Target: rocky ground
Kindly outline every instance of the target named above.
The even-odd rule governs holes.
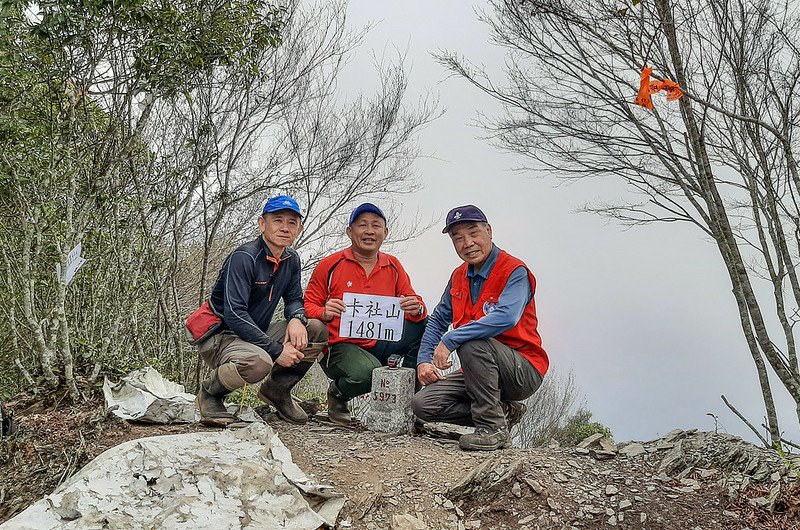
[[[453,440],[419,436],[395,436],[337,427],[325,421],[324,413],[305,426],[293,426],[265,414],[304,472],[333,485],[348,498],[339,521],[339,528],[368,529],[558,529],[563,528],[688,529],[800,529],[800,489],[797,484],[798,467],[789,459],[725,435],[692,431],[674,431],[660,440],[615,445],[604,439],[586,440],[582,447],[562,448],[513,449],[481,454],[461,452]],[[122,441],[147,436],[204,430],[203,425],[161,426],[131,424],[106,415],[99,403],[88,403],[80,407],[45,409],[33,400],[9,403],[15,410],[18,433],[0,442],[0,523],[51,491],[98,454]]]
[[[547,447],[530,450],[511,449],[493,453],[462,453],[454,441],[415,436],[394,437],[370,432],[347,431],[322,424],[295,426],[276,424],[281,437],[301,467],[321,480],[333,484],[350,499],[342,514],[342,527],[371,529],[388,528],[485,528],[489,529],[614,528],[639,529],[800,528],[800,491],[790,482],[791,472],[777,454],[759,449],[736,438],[710,433],[675,431],[663,439],[645,443],[603,448],[596,439],[576,448]]]

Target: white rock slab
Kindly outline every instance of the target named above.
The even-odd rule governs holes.
[[[195,395],[185,392],[184,386],[165,379],[158,371],[151,367],[145,367],[132,372],[113,385],[106,377],[102,386],[107,407],[117,416],[123,419],[160,423],[193,423],[196,419]]]
[[[254,423],[244,429],[153,437],[130,441],[104,452],[51,494],[0,526],[1,530],[44,529],[137,529],[152,528],[199,529],[280,528],[302,530],[334,525],[345,499],[330,487],[314,483],[292,462],[290,453],[270,427],[263,423]]]

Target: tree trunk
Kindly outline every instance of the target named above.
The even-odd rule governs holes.
[[[760,352],[762,350],[772,366],[789,389],[796,403],[800,403],[800,387],[788,379],[789,374],[778,366],[778,356],[769,340],[757,300],[753,292],[742,257],[740,253],[722,200],[716,187],[712,168],[705,146],[704,139],[693,112],[691,99],[682,97],[679,102],[684,123],[700,177],[700,185],[705,188],[707,195],[706,201],[712,222],[710,227],[719,247],[733,284],[734,292],[740,312],[740,320],[756,366],[767,412],[768,425],[773,443],[779,442],[780,432],[768,378]],[[656,0],[656,6],[661,19],[661,26],[666,37],[677,82],[682,87],[689,87],[684,71],[683,62],[678,45],[676,31],[669,0]],[[759,350],[755,349],[752,340],[756,340]]]

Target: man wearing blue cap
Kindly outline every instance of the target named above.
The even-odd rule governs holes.
[[[302,212],[297,202],[288,196],[277,196],[268,200],[258,221],[261,236],[239,247],[227,257],[220,271],[208,302],[208,309],[221,320],[211,337],[203,337],[198,344],[200,355],[213,370],[211,377],[201,384],[196,401],[204,423],[221,427],[236,420],[226,409],[223,403],[224,396],[248,383],[253,384],[263,380],[259,392],[259,398],[274,405],[280,417],[290,422],[305,423],[308,415],[292,400],[290,390],[305,374],[326,345],[327,331],[324,322],[307,319],[303,305],[299,255],[290,247],[302,230]],[[274,311],[283,299],[285,320],[271,323]],[[191,316],[186,325],[190,330]]]
[[[371,390],[372,369],[386,365],[389,357],[395,353],[404,356],[403,366],[415,368],[418,349],[426,319],[426,309],[421,297],[415,293],[408,275],[398,259],[379,250],[388,233],[386,217],[380,208],[369,202],[358,206],[351,214],[346,232],[351,241],[351,246],[323,259],[314,270],[305,293],[305,310],[309,317],[318,318],[327,323],[330,347],[329,356],[320,363],[327,376],[332,380],[328,390],[328,415],[332,421],[342,424],[350,423],[349,400]],[[404,314],[402,337],[396,342],[375,339],[344,337],[339,336],[340,317],[346,308],[343,298],[344,293],[390,296],[400,298],[399,305]]]
[[[452,274],[440,302],[431,314],[421,343],[417,368],[418,380],[426,387],[412,398],[412,407],[417,417],[424,421],[440,421],[476,427],[475,432],[461,436],[459,446],[465,450],[493,450],[511,446],[509,430],[525,412],[525,406],[520,401],[526,399],[538,389],[549,366],[549,361],[537,330],[538,323],[534,298],[536,279],[524,263],[493,244],[491,228],[484,213],[473,204],[453,208],[448,214],[443,232],[449,234],[456,252],[464,262]],[[457,349],[462,370],[443,376],[437,371],[451,367],[450,354]]]

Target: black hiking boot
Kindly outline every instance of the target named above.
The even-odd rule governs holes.
[[[218,376],[218,371],[214,370],[208,380],[202,382],[196,397],[196,405],[200,411],[201,419],[201,423],[214,427],[225,427],[235,421],[234,415],[227,411],[223,401],[224,397],[232,391],[221,383]]]
[[[333,381],[330,384],[327,394],[328,415],[329,419],[335,423],[342,425],[349,425],[351,422],[351,415],[348,406],[348,400],[339,390]]]
[[[313,364],[313,360],[309,362],[302,362],[290,368],[274,365],[270,373],[261,385],[258,395],[259,399],[275,407],[279,417],[286,421],[297,424],[305,424],[308,420],[308,415],[295,401],[291,394],[291,390],[303,377]]]
[[[462,435],[459,439],[459,446],[462,450],[489,451],[510,447],[512,443],[508,430],[504,428],[500,429],[492,429],[484,427],[477,427],[474,433]]]

